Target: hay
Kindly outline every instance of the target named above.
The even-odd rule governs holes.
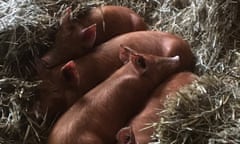
[[[176,94],[174,98],[169,98],[167,103],[165,103],[166,109],[160,112],[159,115],[161,119],[157,126],[156,130],[158,131],[155,135],[163,144],[176,143],[192,143],[201,144],[210,143],[208,144],[217,143],[239,143],[238,127],[240,123],[240,114],[239,116],[240,108],[240,98],[239,91],[240,93],[239,81],[233,77],[224,75],[220,75],[216,76],[206,74],[196,82],[187,87],[182,89]]]
[[[145,18],[152,29],[166,31],[180,35],[190,43],[193,51],[197,58],[197,62],[196,73],[201,75],[200,80],[179,92],[175,98],[168,100],[165,105],[166,109],[160,113],[161,119],[156,125],[156,132],[154,137],[158,139],[158,143],[239,143],[240,139],[238,135],[239,131],[239,90],[240,68],[240,37],[239,16],[240,1],[236,0],[134,0],[130,1],[126,0],[75,0],[71,1],[67,0],[20,0],[0,0],[0,112],[0,143],[9,144],[24,143],[28,144],[45,143],[49,128],[45,126],[44,119],[40,120],[34,117],[29,109],[34,98],[34,91],[39,82],[34,80],[34,56],[40,56],[50,48],[53,42],[54,35],[58,26],[58,19],[65,8],[71,5],[76,13],[90,7],[108,4],[121,5],[130,7]]]

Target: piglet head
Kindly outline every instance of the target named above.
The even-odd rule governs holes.
[[[125,127],[121,129],[120,129],[117,134],[116,137],[116,138],[118,142],[117,144],[138,144],[135,139],[135,137],[131,127]]]
[[[96,37],[96,24],[92,24],[92,25],[86,27],[82,27],[78,22],[71,20],[71,10],[72,9],[68,8],[65,13],[65,15],[61,18],[60,23],[60,27],[57,33],[55,39],[54,47],[41,58],[45,63],[46,67],[50,68],[60,64],[68,61],[68,60],[77,58],[84,55],[85,54],[91,50],[95,43]]]
[[[131,48],[122,47],[120,51],[120,58],[124,63],[129,62],[133,64],[135,72],[140,76],[142,76],[149,79],[150,80],[155,84],[172,74],[178,70],[180,66],[180,58],[179,56],[169,57],[163,57],[154,55],[139,53],[135,51],[130,49]]]
[[[56,36],[56,44],[56,48],[60,48],[57,44],[62,44],[67,42],[69,45],[67,50],[75,50],[74,52],[78,54],[81,50],[84,51],[84,49],[92,48],[95,42],[96,36],[96,24],[93,24],[86,27],[83,27],[80,23],[73,20],[72,21],[71,14],[71,8],[67,8],[65,14],[60,20],[60,28]]]
[[[37,96],[36,102],[34,108],[33,106],[35,112],[36,111],[41,115],[46,115],[47,121],[50,121],[61,115],[64,112],[77,100],[78,96],[77,87],[79,79],[79,75],[74,61],[70,61],[63,66],[59,68],[58,69],[58,74],[56,73],[46,73],[42,82],[38,87]],[[39,71],[45,71],[47,70],[43,70],[42,64],[40,63],[38,67]],[[53,77],[58,77],[58,79],[54,79]],[[48,68],[47,71],[51,71]]]

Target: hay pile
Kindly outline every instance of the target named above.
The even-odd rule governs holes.
[[[136,0],[129,1],[125,0],[77,0],[70,1],[66,0],[0,0],[0,118],[0,143],[9,144],[24,143],[28,144],[45,143],[46,138],[49,128],[45,126],[44,120],[38,120],[31,116],[29,110],[31,103],[34,99],[34,91],[39,82],[34,80],[33,57],[40,56],[51,46],[56,29],[58,25],[57,21],[63,9],[70,5],[76,7],[80,4],[80,10],[87,7],[107,4],[122,5],[130,7],[144,17],[152,29],[171,32],[180,35],[190,43],[193,51],[198,60],[197,63],[196,73],[201,75],[200,80],[184,89],[179,92],[176,98],[171,99],[165,104],[166,109],[159,113],[161,119],[158,123],[154,123],[156,130],[154,137],[160,140],[154,144],[161,143],[207,143],[211,144],[220,143],[240,143],[239,131],[240,121],[240,89],[239,85],[240,73],[240,1],[234,0]]]
[[[239,133],[240,117],[240,86],[239,88],[240,80],[240,52],[240,40],[239,36],[240,32],[239,21],[239,16],[240,1],[235,1],[215,0],[209,1],[205,0],[201,1],[195,0],[191,0],[184,9],[176,9],[170,2],[166,7],[166,12],[160,16],[162,23],[156,26],[156,29],[180,34],[191,43],[194,52],[197,58],[198,58],[196,72],[201,76],[199,81],[182,90],[174,97],[168,100],[165,105],[165,110],[159,112],[161,119],[159,123],[155,123],[156,129],[155,137],[160,140],[157,143],[167,144],[172,143],[194,143],[199,144],[232,143],[239,143],[240,141]]]

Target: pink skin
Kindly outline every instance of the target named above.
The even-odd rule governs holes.
[[[136,116],[132,119],[128,127],[125,127],[120,130],[117,135],[118,144],[146,144],[150,142],[151,140],[150,136],[152,135],[154,131],[153,127],[146,128],[146,124],[147,124],[159,121],[159,116],[155,114],[160,110],[158,109],[163,109],[163,104],[165,100],[168,95],[170,96],[182,87],[190,83],[198,78],[197,76],[190,72],[181,72],[172,76],[166,80],[166,81],[159,85],[159,86],[151,96],[150,100],[147,103],[144,109]]]
[[[46,67],[50,68],[73,59],[80,57],[86,54],[93,49],[92,47],[100,44],[108,40],[117,35],[133,31],[146,30],[147,26],[141,17],[139,16],[133,11],[125,7],[115,6],[102,6],[104,7],[92,8],[86,15],[82,16],[76,20],[71,20],[70,16],[71,14],[71,9],[69,8],[66,10],[65,15],[61,18],[60,22],[60,26],[59,30],[56,35],[55,44],[52,49],[48,52],[41,58],[45,63]]]
[[[176,72],[180,65],[179,56],[171,57],[162,57],[132,52],[125,48],[122,48],[120,55],[126,55],[123,57],[130,57],[127,59],[122,59],[126,64],[119,69],[106,80],[91,90],[80,99],[66,112],[60,118],[54,126],[49,137],[48,144],[111,144],[116,143],[115,136],[119,129],[122,127],[142,108],[149,97],[149,93],[163,80],[170,75]]]
[[[65,66],[61,65],[52,69],[46,69],[42,63],[40,62],[37,63],[38,72],[40,76],[44,81],[48,81],[53,86],[49,86],[49,88],[54,88],[55,90],[51,93],[48,87],[43,86],[48,93],[44,93],[44,88],[42,93],[40,96],[40,104],[43,103],[42,110],[44,113],[48,108],[49,114],[60,113],[64,112],[70,106],[81,96],[111,75],[112,73],[123,65],[123,63],[118,57],[119,51],[124,54],[119,47],[128,47],[137,52],[152,54],[160,56],[169,57],[177,55],[181,56],[180,57],[180,63],[181,67],[178,69],[179,71],[186,70],[192,70],[194,66],[194,57],[187,42],[176,36],[172,35],[168,33],[147,31],[143,31],[139,32],[134,32],[122,35],[115,38],[96,47],[96,51],[89,54],[73,61],[68,62]],[[60,103],[66,103],[60,109],[67,108],[62,111],[58,110],[59,104],[54,105],[55,101],[64,101]],[[70,91],[68,87],[70,87],[72,92],[78,93],[78,95],[68,94]],[[56,107],[50,109],[46,104],[51,103],[51,105]],[[65,78],[66,76],[72,78],[72,79],[76,78],[78,80],[69,80],[69,78]],[[54,94],[57,100],[53,101],[52,98]],[[68,64],[74,62],[74,65]],[[49,115],[49,116],[51,120],[52,115]],[[124,56],[121,57],[124,59]]]

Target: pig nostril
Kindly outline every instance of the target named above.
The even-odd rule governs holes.
[[[43,60],[41,60],[42,64],[46,66],[48,66],[48,65],[47,61]]]
[[[54,67],[55,65],[49,63],[48,60],[42,59],[41,58],[41,63],[45,68],[49,69]]]
[[[54,67],[50,65],[47,61],[43,60],[42,61],[42,65],[43,63],[44,67],[49,68],[47,69]]]
[[[52,60],[53,62],[53,60],[50,56],[46,55],[44,56],[40,59],[42,63],[46,68],[50,68],[54,67]]]

